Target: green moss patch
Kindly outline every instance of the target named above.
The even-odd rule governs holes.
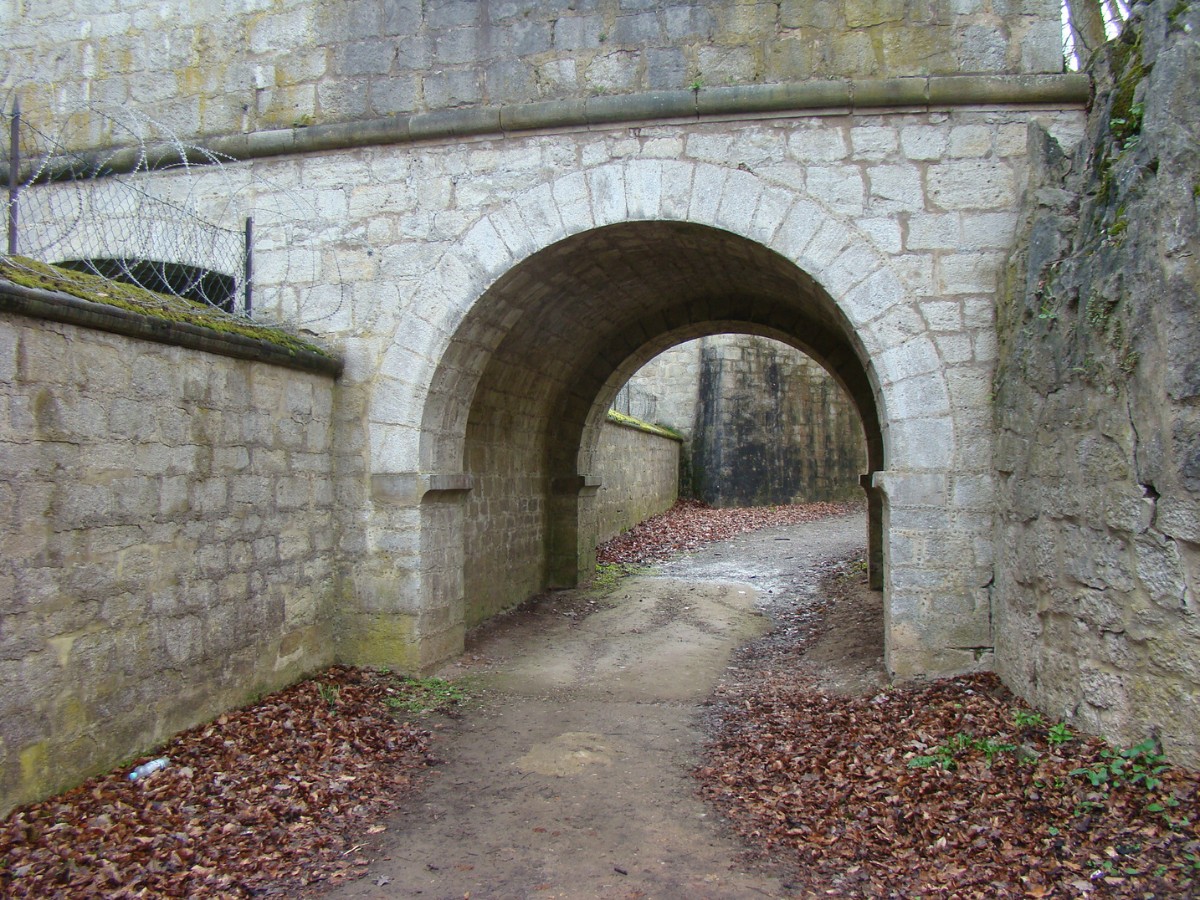
[[[683,434],[667,426],[652,424],[631,416],[610,409],[607,414],[608,421],[678,441],[684,441]]]
[[[24,257],[0,257],[0,278],[24,287],[60,292],[94,303],[115,307],[147,317],[188,324],[223,334],[234,334],[271,344],[290,352],[306,351],[330,358],[329,352],[280,329],[257,324],[231,315],[204,304],[178,297],[156,293],[139,287],[89,274],[64,269]]]

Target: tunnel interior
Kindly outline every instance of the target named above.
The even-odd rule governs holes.
[[[862,420],[869,472],[884,468],[881,420],[870,372],[854,334],[831,297],[800,268],[762,245],[714,228],[686,223],[653,221],[622,223],[577,234],[530,256],[495,282],[466,315],[436,372],[425,411],[421,452],[424,472],[469,474],[473,482],[463,510],[463,590],[468,628],[548,587],[570,587],[590,564],[588,535],[580,533],[580,493],[588,481],[600,427],[616,393],[636,370],[667,348],[696,337],[732,332],[762,335],[790,344],[820,363],[848,394]]]

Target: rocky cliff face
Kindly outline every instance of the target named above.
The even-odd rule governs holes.
[[[1009,684],[1048,712],[1127,744],[1155,734],[1174,759],[1200,765],[1200,731],[1195,714],[1200,691],[1200,236],[1200,6],[1189,0],[1166,0],[1136,7],[1129,27],[1092,63],[1097,89],[1084,140],[1066,149],[1042,130],[1031,129],[1031,178],[1028,221],[1010,265],[998,312],[1000,359],[995,383],[999,485],[994,599],[998,669]]]

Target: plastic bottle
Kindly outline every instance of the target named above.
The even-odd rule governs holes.
[[[143,778],[167,766],[170,762],[169,758],[164,756],[149,761],[140,765],[130,772],[128,778],[133,781]]]

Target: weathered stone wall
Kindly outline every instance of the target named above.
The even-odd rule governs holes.
[[[1000,309],[1000,363],[996,380],[999,488],[995,606],[997,666],[1007,682],[1054,717],[1062,717],[1127,745],[1156,735],[1172,758],[1200,766],[1200,607],[1200,214],[1200,6],[1174,0],[1139,6],[1139,24],[1104,51],[1095,68],[1099,90],[1081,146],[1062,148],[1039,131],[1032,134],[1036,175],[1029,221],[1019,240]]]
[[[859,478],[867,469],[860,421],[841,389],[813,362],[799,352],[783,352],[777,344],[753,337],[742,346],[714,345],[702,347],[698,410],[692,456],[693,491],[698,498],[718,507],[741,506],[861,497]]]
[[[599,544],[654,515],[669,509],[678,498],[678,479],[681,442],[677,439],[640,427],[637,423],[609,422],[604,424],[596,454],[596,474],[600,482],[591,505],[590,533],[594,544]]]
[[[42,126],[88,103],[135,108],[158,119],[181,135],[236,133],[459,107],[475,107],[648,91],[835,78],[973,73],[1052,73],[1062,71],[1057,0],[862,0],[840,3],[805,0],[636,0],[354,0],[336,3],[202,0],[181,4],[96,2],[92,0],[41,0],[0,5],[0,33],[5,33],[6,63],[0,71],[0,94],[30,78],[41,86],[21,92],[25,111]],[[120,139],[86,117],[73,124],[84,144]]]
[[[703,343],[714,338],[689,341],[668,349],[640,368],[622,387],[612,405],[619,412],[647,422],[665,425],[677,431],[690,441],[696,414],[700,368],[700,350]]]
[[[338,424],[340,540],[346,574],[339,643],[346,660],[424,670],[461,648],[469,595],[486,582],[514,592],[570,582],[584,556],[581,517],[601,419],[619,384],[662,349],[684,340],[733,330],[780,339],[811,353],[846,385],[863,415],[872,475],[873,555],[886,571],[888,665],[903,678],[983,667],[990,661],[993,307],[996,273],[1008,255],[1025,168],[1025,125],[1035,111],[1069,127],[1083,98],[1081,78],[1027,75],[1059,69],[1058,8],[1047,3],[935,0],[933,4],[642,3],[456,3],[270,4],[256,0],[248,6],[108,6],[28,5],[0,33],[20,76],[40,83],[22,98],[36,123],[85,94],[158,115],[185,137],[232,131],[208,142],[241,159],[217,174],[177,171],[141,179],[214,207],[233,191],[269,208],[301,195],[313,208],[300,221],[304,247],[256,217],[255,285],[264,288],[261,314],[307,324],[346,353]],[[673,91],[650,92],[657,50],[709,61]],[[808,48],[820,57],[788,74],[765,63]],[[608,29],[592,48],[563,37],[577,24]],[[489,76],[518,81],[530,71],[529,92],[490,93]],[[576,73],[565,89],[536,80],[546,66]],[[636,73],[626,86],[589,75],[596,64],[617,75]],[[311,272],[298,284],[288,254],[302,255]],[[413,87],[420,116],[399,115]],[[496,30],[533,44],[490,43]]]
[[[286,242],[262,224],[256,244],[256,281],[265,297],[291,300],[259,307],[264,316],[299,314],[345,353],[340,392],[348,441],[338,491],[345,513],[341,539],[347,576],[341,645],[350,661],[427,669],[462,645],[468,577],[532,592],[565,580],[547,575],[550,562],[565,569],[568,553],[547,554],[547,542],[579,547],[568,527],[544,528],[544,518],[571,514],[550,484],[565,474],[592,475],[580,434],[561,439],[575,472],[546,471],[548,436],[584,403],[609,403],[620,382],[660,351],[682,340],[736,329],[789,340],[841,367],[842,382],[860,372],[857,402],[875,410],[874,490],[885,499],[886,591],[898,623],[888,632],[895,672],[909,676],[989,665],[990,651],[992,373],[995,348],[993,308],[996,277],[1009,253],[1024,174],[1029,109],[964,107],[814,114],[790,118],[647,124],[433,143],[391,144],[255,159],[224,170],[155,175],[156,183],[199,179],[194,193],[208,198],[226,181],[253,183],[262,203],[299,192],[314,199],[316,287],[289,284]],[[423,502],[426,477],[471,479],[473,484]],[[536,479],[503,481],[518,451]],[[1080,113],[1037,111],[1068,131]],[[509,514],[544,530],[531,544],[535,530],[504,527]],[[478,561],[465,548],[486,550]]]
[[[674,347],[639,370],[618,395],[617,408],[648,421],[665,424],[686,436],[684,475],[681,491],[715,506],[764,505],[862,497],[859,476],[867,471],[861,423],[849,399],[832,378],[808,356],[780,342],[746,335],[715,335]]]
[[[0,678],[0,812],[80,780],[263,691],[274,688],[334,659],[332,604],[336,588],[332,427],[334,384],[332,378],[4,313],[0,317]]]

